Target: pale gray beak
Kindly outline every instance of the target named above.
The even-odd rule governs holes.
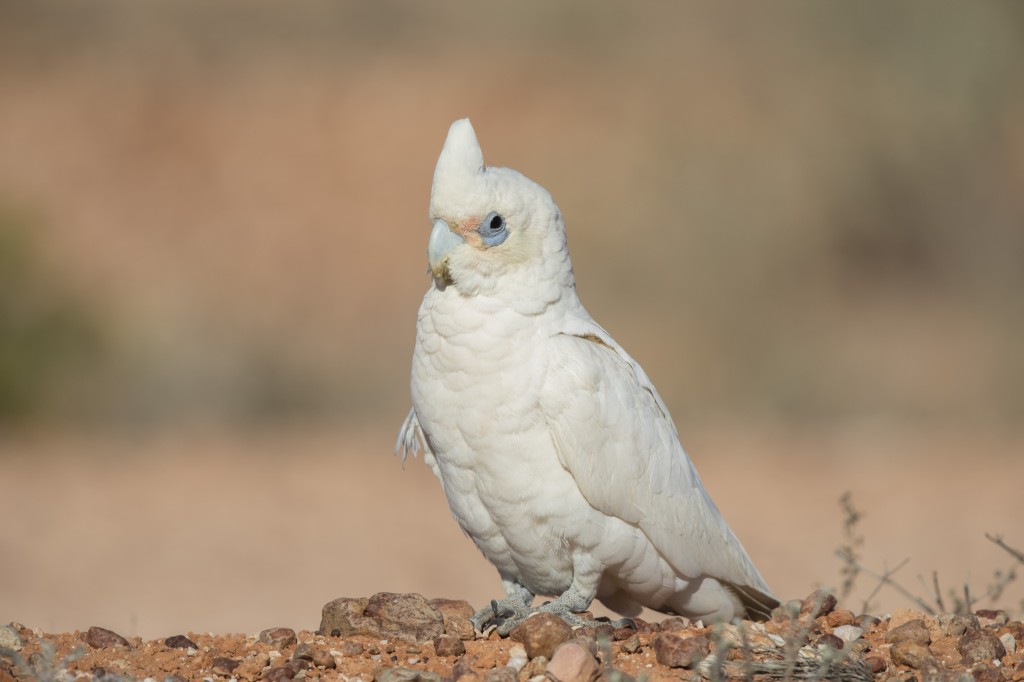
[[[447,265],[451,252],[457,247],[465,243],[462,237],[452,232],[445,221],[439,219],[434,222],[428,245],[428,261],[431,273],[438,289],[443,290],[452,280]]]

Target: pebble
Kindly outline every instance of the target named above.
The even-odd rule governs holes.
[[[847,643],[856,641],[863,635],[864,631],[862,628],[851,624],[847,625],[842,625],[835,628],[834,627],[833,634],[842,640]]]
[[[261,631],[258,638],[260,642],[266,643],[276,650],[280,650],[289,646],[296,644],[297,640],[295,632],[290,628],[279,627],[277,628],[272,628]]]
[[[663,620],[658,625],[657,631],[664,632],[682,631],[687,630],[690,624],[688,620],[682,617],[677,616],[673,616]]]
[[[1014,654],[1016,651],[1016,639],[1011,633],[1007,632],[999,637],[999,641],[1002,643],[1007,654]]]
[[[309,661],[313,661],[313,652],[308,643],[299,643],[296,647],[292,655],[292,659],[299,659]]]
[[[333,669],[337,667],[337,662],[331,652],[320,649],[316,649],[312,651],[312,656],[311,661],[315,666],[328,669]]]
[[[164,644],[169,648],[180,648],[189,649],[189,648],[198,650],[198,646],[194,642],[184,635],[175,635],[165,639]]]
[[[972,614],[968,615],[952,614],[943,614],[938,617],[938,623],[941,631],[944,635],[959,637],[969,630],[976,630],[980,628],[978,617]]]
[[[433,641],[433,644],[436,655],[449,657],[456,656],[460,656],[466,653],[466,648],[462,639],[454,635],[448,634],[438,635]]]
[[[21,651],[25,645],[18,629],[11,625],[0,626],[0,648],[10,649],[14,651]]]
[[[475,637],[475,629],[471,621],[467,618],[459,616],[444,616],[444,624],[445,634],[452,635],[457,637],[465,641],[473,640]]]
[[[514,640],[522,643],[528,656],[531,660],[540,655],[549,660],[558,645],[568,640],[572,635],[572,629],[566,622],[556,615],[548,612],[542,612],[528,618],[511,630],[510,637]]]
[[[855,617],[853,613],[846,609],[837,609],[826,616],[826,622],[830,627],[834,628],[853,624],[855,621]]]
[[[845,645],[845,641],[834,634],[823,634],[817,639],[816,644],[819,648],[828,647],[838,651],[843,649]]]
[[[802,617],[809,617],[813,619],[830,614],[837,607],[837,599],[835,595],[825,590],[820,589],[813,592],[804,599],[800,606],[799,615]]]
[[[904,641],[910,641],[921,644],[926,645],[930,644],[932,640],[927,627],[922,619],[916,619],[907,621],[895,628],[890,628],[885,637],[885,642],[893,644]]]
[[[894,663],[907,666],[916,669],[935,664],[929,648],[923,643],[909,639],[902,639],[893,644],[890,650],[890,655]]]
[[[976,615],[982,623],[983,626],[989,624],[1005,625],[1009,620],[1008,614],[1004,610],[983,609],[975,612]]]
[[[546,669],[545,674],[555,682],[590,682],[598,676],[598,662],[585,645],[577,641],[563,643],[557,648]]]
[[[548,662],[547,656],[537,656],[529,661],[518,674],[516,679],[523,680],[530,680],[538,676],[542,677],[546,669]]]
[[[225,657],[216,657],[211,660],[210,665],[211,670],[219,675],[226,676],[231,675],[236,668],[240,665],[240,661],[235,660]]]
[[[122,636],[108,629],[93,626],[89,628],[84,638],[85,642],[90,646],[94,648],[125,647],[130,647],[129,642]]]
[[[632,636],[621,643],[619,648],[623,653],[634,654],[641,650],[641,640],[637,634],[633,634]]]
[[[514,644],[509,651],[509,659],[507,665],[507,667],[513,670],[517,673],[524,668],[529,659],[522,644]]]
[[[863,659],[864,664],[872,675],[877,675],[887,669],[887,664],[884,658],[877,656],[868,656]]]
[[[366,635],[379,638],[394,638],[409,642],[421,642],[431,640],[445,632],[444,617],[441,611],[435,608],[420,594],[378,593],[369,598],[341,598],[333,600],[323,607],[320,631],[333,633],[336,629],[339,636]]]
[[[452,617],[459,617],[467,619],[471,618],[475,613],[474,607],[467,600],[458,600],[442,598],[429,599],[428,604],[436,610],[440,612],[445,619]]]
[[[669,633],[663,633],[654,640],[654,648],[657,661],[663,665],[674,668],[691,668],[710,653],[711,643],[707,637],[700,636],[685,638]]]
[[[360,655],[364,653],[364,645],[358,642],[352,641],[343,641],[337,645],[336,650],[340,655],[351,656]],[[379,649],[378,651],[375,653],[379,653]]]
[[[982,630],[967,631],[959,640],[957,648],[965,663],[969,665],[1000,659],[1006,655],[1006,650],[1001,641],[988,631]]]

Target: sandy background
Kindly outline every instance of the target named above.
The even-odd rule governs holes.
[[[334,597],[407,590],[485,602],[499,588],[493,572],[451,521],[439,488],[419,461],[402,466],[388,452],[406,410],[415,311],[425,287],[426,208],[433,165],[451,120],[471,116],[489,162],[519,168],[549,188],[565,213],[581,297],[595,317],[643,364],[663,395],[712,494],[773,587],[787,598],[838,583],[843,491],[863,510],[863,562],[876,569],[911,558],[898,577],[917,593],[935,569],[945,586],[984,590],[1010,559],[983,537],[992,531],[1021,548],[1024,513],[1024,306],[1024,19],[1017,5],[901,5],[631,8],[614,5],[518,3],[479,9],[454,5],[117,3],[82,5],[43,2],[0,7],[0,617],[55,631],[99,625],[147,637],[185,630],[252,631],[273,625],[316,626],[321,604]],[[874,600],[875,611],[906,603],[887,589]],[[1018,581],[1001,602],[1018,609],[1024,593]],[[875,584],[863,577],[854,598],[863,598]]]

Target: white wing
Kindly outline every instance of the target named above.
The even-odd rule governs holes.
[[[704,489],[701,481],[680,443],[666,407],[643,370],[599,325],[588,319],[578,319],[552,339],[549,370],[541,401],[561,463],[576,481],[585,498],[595,509],[640,527],[662,557],[683,577],[711,576],[737,590],[749,609],[772,602],[771,592]]]
[[[403,467],[409,454],[416,456],[422,448],[424,461],[440,481],[440,475],[433,452],[418,421],[415,409],[411,409],[403,423],[398,434],[394,450],[395,454],[400,454]]]

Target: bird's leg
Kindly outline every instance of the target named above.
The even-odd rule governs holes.
[[[493,600],[485,607],[474,614],[470,619],[476,629],[482,633],[492,623],[497,624],[499,634],[505,636],[516,625],[535,611],[531,606],[534,597],[533,593],[517,582],[510,580],[502,580],[507,595],[505,599]],[[504,627],[508,622],[512,623],[508,628]]]

